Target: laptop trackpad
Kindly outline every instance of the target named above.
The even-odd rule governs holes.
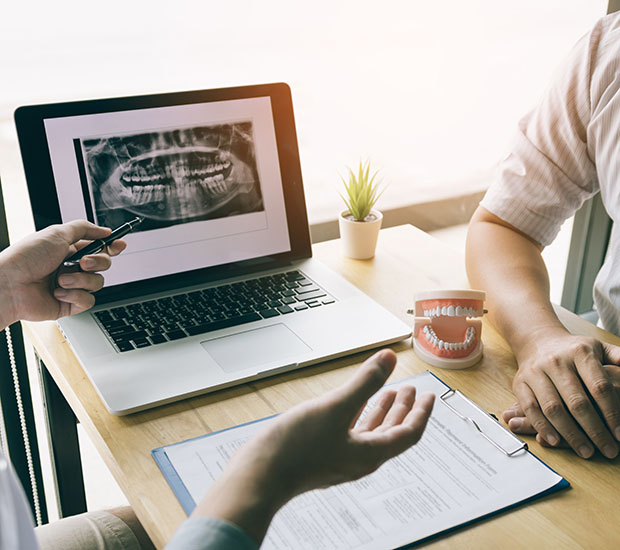
[[[201,342],[202,346],[224,371],[233,372],[274,362],[280,361],[284,362],[312,349],[287,327],[283,324],[276,324],[266,327],[252,330],[232,335]]]

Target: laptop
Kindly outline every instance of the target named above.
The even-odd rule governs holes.
[[[113,228],[139,216],[145,219],[136,230],[125,237],[128,247],[105,273],[106,285],[96,296],[97,305],[89,311],[59,320],[58,325],[110,413],[122,415],[401,340],[411,335],[410,328],[312,256],[290,89],[285,83],[19,107],[14,114],[36,228],[83,218]]]

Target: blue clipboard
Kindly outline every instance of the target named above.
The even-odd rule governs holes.
[[[197,505],[166,454],[166,449],[195,440],[199,440],[241,427],[264,421],[277,415],[267,417],[194,438],[155,449],[151,451],[152,456],[187,515],[189,516]],[[505,507],[497,509],[487,514],[482,515],[464,523],[450,527],[429,536],[404,545],[398,548],[411,548],[437,538],[456,531],[478,522],[503,513],[512,509],[529,503],[570,487],[570,483],[562,477],[555,485],[539,493]],[[557,472],[551,468],[530,451],[525,443],[515,436],[512,437],[523,444],[516,450],[523,450],[528,453],[552,472],[559,476]],[[445,386],[446,392],[438,398],[450,397],[456,392],[430,371],[426,371]],[[457,392],[485,414],[480,407],[463,395]],[[494,416],[490,415],[502,428],[512,435]],[[506,454],[510,456],[512,452],[504,450]],[[402,380],[394,383],[402,383]]]

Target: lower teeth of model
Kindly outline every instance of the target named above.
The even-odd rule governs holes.
[[[426,325],[423,330],[427,341],[441,350],[445,349],[450,351],[467,349],[472,345],[475,335],[475,330],[472,326],[467,328],[464,342],[457,343],[449,342],[445,342],[437,337],[432,327]]]

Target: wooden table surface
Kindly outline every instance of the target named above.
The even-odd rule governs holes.
[[[371,352],[367,352],[124,417],[116,417],[108,413],[55,324],[47,323],[25,323],[27,334],[87,433],[92,440],[156,545],[161,549],[186,516],[151,456],[152,449],[283,411],[305,399],[315,396],[346,381]],[[571,450],[545,450],[532,438],[526,438],[532,451],[571,483],[570,489],[473,525],[425,545],[434,548],[496,548],[500,544],[505,548],[616,548],[620,543],[619,511],[620,471],[616,461],[609,461],[598,455],[587,461],[578,458]],[[440,288],[468,288],[463,258],[440,242],[410,225],[382,230],[375,258],[366,262],[343,258],[338,240],[315,245],[313,254],[406,322],[412,321],[406,314],[417,291]],[[503,339],[486,320],[483,329],[484,358],[477,366],[459,371],[441,370],[423,363],[412,351],[410,340],[393,345],[399,360],[391,382],[429,369],[454,388],[462,391],[486,410],[497,415],[515,402],[510,386],[516,367],[512,353]],[[557,308],[562,320],[572,332],[590,335],[620,345],[620,339],[563,310]]]

